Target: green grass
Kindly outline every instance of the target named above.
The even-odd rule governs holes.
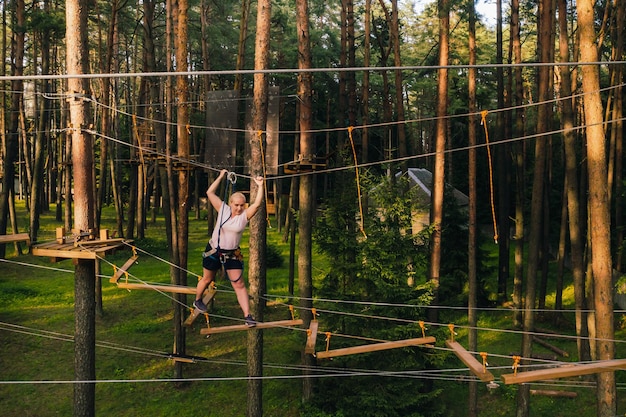
[[[130,250],[124,250],[107,257],[101,266],[104,315],[97,318],[96,374],[99,381],[96,387],[96,414],[100,416],[243,416],[246,412],[246,332],[238,332],[213,335],[208,338],[199,333],[205,324],[201,316],[187,334],[187,353],[207,359],[184,365],[184,377],[200,379],[181,385],[160,381],[174,377],[173,364],[163,356],[173,350],[172,301],[170,297],[153,291],[128,291],[120,289],[107,280],[114,270],[108,262],[120,266],[130,257]],[[68,383],[35,384],[28,381],[71,381],[73,377],[73,344],[70,339],[74,331],[73,268],[69,260],[56,263],[29,254],[17,255],[11,245],[7,245],[7,262],[0,262],[0,363],[1,381],[26,381],[22,384],[0,384],[0,402],[3,416],[66,416],[72,414],[73,386]],[[479,332],[478,350],[490,353],[488,361],[495,374],[509,373],[512,362],[509,356],[519,352],[522,336],[517,332],[501,331],[511,329],[512,314],[507,308],[480,315],[479,326],[487,330]],[[289,368],[300,363],[306,335],[303,330],[272,329],[264,331],[264,376],[300,375],[300,371]],[[139,261],[129,271],[133,278],[154,282],[169,283],[169,266],[160,259],[167,259],[163,223],[149,224],[146,239],[135,242],[139,251]],[[298,416],[301,399],[301,379],[269,379],[263,383],[264,416]],[[554,417],[595,415],[595,389],[567,387],[578,394],[576,400],[533,396],[531,400],[531,415],[549,415]],[[286,305],[288,282],[288,248],[277,228],[268,229],[268,241],[282,253],[285,261],[280,268],[269,269],[267,279],[268,293],[285,296],[278,302],[270,303],[265,314],[265,321],[289,318],[289,311]],[[490,392],[484,383],[478,383],[480,417],[510,416],[515,414],[517,387],[503,385]],[[466,415],[468,383],[453,380],[435,382],[435,388],[443,388],[442,401],[446,403],[449,417]],[[189,261],[189,284],[193,285],[201,269],[201,254],[207,239],[207,223],[193,219],[190,224]],[[241,313],[228,283],[221,279],[211,325],[231,324],[217,316],[239,317]],[[455,323],[457,331],[456,340],[467,347],[466,319],[463,312],[442,311],[440,323]],[[50,213],[42,218],[43,232],[39,241],[53,240],[56,223]],[[313,273],[317,282],[325,273],[331,261],[314,253]],[[577,360],[574,340],[551,340],[572,355],[565,360]],[[443,366],[447,368],[463,368],[463,364],[453,355],[447,353]],[[570,334],[574,333],[573,326],[554,327],[548,320],[538,325]],[[430,330],[438,336],[438,347],[448,335],[446,327]],[[115,214],[106,209],[103,224],[113,228]],[[571,307],[573,294],[569,285],[564,292],[564,304]],[[27,215],[23,206],[19,206],[19,224],[27,224]],[[619,343],[616,357],[626,357],[624,345]],[[241,241],[247,258],[248,235]],[[548,304],[553,303],[554,289],[550,286]],[[623,413],[626,405],[621,397],[618,410]],[[535,352],[546,354],[551,352],[537,346]],[[487,283],[493,290],[495,277],[491,277]],[[552,387],[533,384],[532,388],[547,389]],[[324,344],[322,335],[318,340],[318,350]],[[565,316],[566,322],[573,323],[573,315]],[[620,329],[616,338],[624,339],[624,332]],[[625,376],[617,372],[618,381],[623,381]]]

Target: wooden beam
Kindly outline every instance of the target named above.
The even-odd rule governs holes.
[[[555,368],[544,369],[533,371],[519,372],[516,374],[504,374],[500,376],[505,384],[517,384],[543,380],[555,379],[606,372],[612,372],[619,370],[626,369],[626,359],[617,359],[577,365],[576,364],[560,366]]]
[[[316,353],[316,358],[326,358],[371,352],[411,346],[418,346],[431,343],[435,343],[436,341],[435,337],[425,337],[421,338],[408,339],[397,341],[377,343],[346,348],[325,351]]]
[[[137,261],[138,257],[137,255],[133,255],[123,266],[116,270],[115,274],[110,278],[110,282],[113,283],[117,283],[121,277],[133,264]]]
[[[310,326],[307,333],[307,340],[305,348],[305,354],[315,354],[315,349],[317,334],[319,323],[317,320],[313,320],[310,322]]]
[[[551,397],[574,398],[578,397],[576,392],[569,391],[553,390],[532,390],[531,388],[530,393],[532,395],[538,395]]]
[[[163,292],[167,292],[183,294],[195,294],[196,290],[196,287],[173,285],[162,285],[145,283],[136,283],[118,282],[117,285],[119,288],[131,290],[155,290]]]
[[[204,304],[208,306],[208,305],[217,293],[217,289],[213,281],[211,283],[206,291],[203,294],[202,300]],[[188,327],[192,325],[195,320],[202,312],[199,309],[195,308],[194,309],[184,323],[184,326]]]
[[[494,381],[494,377],[492,373],[486,370],[483,364],[480,362],[469,352],[461,345],[455,341],[447,340],[445,343],[466,366],[468,366],[469,370],[475,375],[483,382],[489,382]]]
[[[568,352],[553,345],[549,343],[543,339],[537,336],[533,336],[532,340],[536,343],[548,349],[561,356],[565,357],[569,357],[569,353]]]
[[[25,242],[29,243],[30,242],[30,238],[28,233],[17,233],[19,234],[4,235],[0,235],[0,244],[8,243],[21,242]]]
[[[259,322],[253,327],[248,326],[244,324],[228,326],[214,327],[202,328],[199,332],[204,335],[212,334],[229,332],[234,331],[240,331],[254,329],[261,329],[279,327],[287,327],[300,325],[304,324],[302,319],[298,319],[296,320],[288,320],[268,322]]]

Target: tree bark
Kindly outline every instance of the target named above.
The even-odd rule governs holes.
[[[469,38],[468,42],[469,52],[468,87],[469,108],[468,143],[469,147],[468,158],[468,187],[469,191],[468,216],[468,323],[469,327],[468,334],[468,347],[471,352],[477,351],[477,296],[478,290],[477,267],[477,201],[476,179],[477,167],[476,153],[477,135],[477,122],[475,114],[477,110],[476,89],[476,68],[470,66],[476,65],[476,19],[474,3],[472,1],[469,5],[469,19],[468,26]],[[469,385],[468,406],[468,417],[476,417],[478,413],[478,385],[476,381],[470,381]]]
[[[613,295],[612,286],[612,269],[610,243],[611,237],[607,179],[606,141],[603,129],[602,103],[600,95],[600,84],[599,69],[597,65],[582,65],[582,84],[587,143],[588,195],[589,205],[590,233],[592,245],[591,252],[595,312],[596,320],[596,347],[598,360],[609,360],[614,358],[615,350],[614,341]],[[594,26],[594,3],[590,0],[578,0],[577,5],[578,25],[580,44],[580,62],[585,63],[598,62],[598,46],[596,42],[596,32]],[[607,417],[616,415],[616,389],[614,372],[605,372],[597,375],[597,417]]]
[[[248,276],[252,298],[251,311],[257,321],[263,321],[265,302],[263,297],[266,287],[265,279],[266,271],[266,205],[262,204],[257,213],[250,221],[250,258]],[[267,124],[268,102],[268,76],[263,73],[254,73],[254,88],[252,124],[248,130],[248,138],[251,152],[250,173],[252,177],[263,175],[263,154],[265,146],[263,139],[258,136],[257,132],[265,132]],[[263,334],[261,330],[253,329],[248,334],[248,375],[251,377],[248,382],[248,417],[262,417],[263,413],[262,388],[262,381],[259,377],[263,376]],[[261,70],[269,69],[271,18],[271,0],[259,0],[257,4],[257,22],[255,48],[255,70]],[[259,193],[264,193],[264,189],[255,186],[256,190],[251,189],[250,201]],[[252,188],[255,182],[251,182]]]
[[[312,253],[312,224],[315,205],[315,199],[313,193],[314,177],[310,175],[305,175],[300,178],[299,196],[298,239],[298,277],[301,313],[306,328],[311,321],[312,295],[312,271],[311,267]],[[312,107],[312,73],[302,72],[298,74],[298,95],[300,103],[300,151],[304,158],[312,158],[315,151],[314,144],[314,139],[311,133],[313,120]],[[296,0],[298,44],[298,68],[304,70],[312,68],[312,59],[311,55],[308,2],[307,0]],[[303,382],[303,401],[307,402],[312,398],[313,392],[312,379],[304,377]],[[316,363],[314,357],[303,353],[303,363],[305,376],[309,374],[308,369]]]
[[[189,173],[188,166],[181,166],[178,171],[177,232],[178,267],[174,284],[187,286],[187,279],[188,234],[189,230],[188,214],[189,192]],[[188,161],[190,157],[189,132],[190,115],[189,92],[188,80],[186,75],[176,76],[177,116],[176,124],[177,130],[177,155],[180,161]],[[177,67],[177,72],[185,72],[189,69],[187,63],[188,55],[188,0],[177,0],[175,27],[175,52]],[[174,309],[175,341],[174,352],[178,354],[186,354],[185,326],[183,325],[187,302],[185,294],[177,294]],[[182,367],[177,367],[177,372],[182,378]]]
[[[74,416],[95,416],[95,260],[77,260],[75,268],[75,377],[78,382],[74,386]],[[89,101],[82,98],[90,96],[89,84],[86,78],[69,78],[68,82],[70,121],[72,141],[73,186],[75,198],[74,203],[74,211],[75,227],[77,232],[85,232],[92,231],[94,227],[93,137],[82,129],[88,129],[90,124],[89,115]],[[67,33],[66,31],[67,68],[68,74],[85,74],[89,73],[87,29],[88,6],[77,0],[66,0],[66,9]]]
[[[432,283],[434,292],[433,303],[436,306],[439,300],[438,294],[440,281],[441,253],[441,226],[443,218],[443,206],[445,182],[445,160],[447,119],[448,97],[448,72],[447,68],[449,51],[449,25],[450,21],[449,12],[449,0],[438,0],[439,32],[439,65],[437,81],[437,111],[435,157],[433,173],[430,220],[432,231],[430,246],[429,279]],[[434,322],[438,322],[438,312],[437,307],[429,309],[429,319]]]
[[[531,223],[529,236],[525,299],[523,323],[522,358],[532,358],[532,338],[531,333],[534,329],[537,277],[539,266],[539,251],[542,239],[542,221],[535,221]],[[535,162],[531,202],[531,219],[541,219],[544,205],[544,185],[546,169],[546,138],[542,137],[535,140]],[[539,24],[537,48],[537,55],[540,62],[550,62],[551,52],[551,39],[553,16],[554,12],[551,6],[551,1],[542,0],[539,5]],[[550,97],[551,86],[550,77],[550,67],[543,66],[538,69],[538,103],[545,103]],[[529,416],[529,386],[523,384],[518,388],[517,405],[517,417],[525,417]],[[548,131],[550,118],[549,105],[541,104],[538,109],[537,133],[543,133]]]
[[[578,356],[581,361],[587,361],[591,359],[588,337],[585,288],[584,242],[580,202],[576,147],[577,138],[574,130],[575,116],[573,108],[573,99],[563,100],[562,120],[564,140],[567,212],[571,258],[571,272],[573,281],[575,301],[575,328],[576,326]],[[558,0],[557,4],[559,20],[560,46],[560,57],[562,62],[569,62],[570,58],[569,54],[568,37],[567,6],[566,0]],[[561,81],[562,97],[572,97],[572,82],[569,67],[561,67]]]
[[[0,234],[6,234],[8,225],[11,200],[11,192],[14,188],[14,183],[15,169],[14,164],[17,159],[19,142],[19,135],[18,131],[19,125],[20,104],[23,96],[23,80],[16,79],[11,82],[11,107],[9,123],[9,129],[6,135],[6,143],[4,153],[4,174],[2,180],[2,190],[0,194]],[[14,3],[15,23],[12,28],[13,36],[11,55],[12,64],[10,73],[14,76],[19,76],[23,75],[24,52],[25,38],[24,29],[26,23],[25,18],[25,5],[24,0],[16,0]],[[0,244],[0,259],[5,257],[6,244]]]

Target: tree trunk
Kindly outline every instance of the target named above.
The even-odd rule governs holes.
[[[474,4],[469,3],[469,38],[468,42],[469,52],[468,87],[469,108],[468,143],[469,147],[468,158],[468,188],[469,192],[468,215],[468,323],[469,327],[468,334],[468,347],[471,352],[477,352],[477,295],[478,291],[477,268],[477,252],[476,248],[477,242],[477,192],[476,188],[477,180],[476,176],[477,170],[476,162],[477,122],[475,114],[477,110],[476,89],[476,68],[470,66],[476,65],[476,18]],[[469,385],[468,406],[468,417],[476,417],[478,413],[478,385],[476,381],[470,381]]]
[[[612,273],[610,242],[611,233],[607,181],[606,141],[603,130],[602,103],[600,95],[600,84],[599,69],[597,65],[583,65],[581,69],[585,123],[586,127],[587,147],[588,191],[592,265],[595,313],[596,317],[597,356],[598,360],[609,360],[614,358],[615,349],[613,340],[614,336]],[[590,0],[577,0],[578,26],[580,41],[580,62],[598,62],[598,49],[594,24],[594,3]],[[614,372],[605,372],[597,375],[597,417],[607,417],[616,415],[616,389]]]
[[[37,238],[40,224],[39,220],[42,211],[45,192],[44,169],[45,149],[49,138],[48,133],[51,108],[49,100],[45,99],[39,101],[40,115],[38,115],[34,149],[33,180],[30,194],[31,198],[30,223],[30,239],[32,243],[37,242]],[[49,74],[50,70],[50,35],[49,31],[45,30],[41,34],[41,70],[42,74]],[[48,95],[51,91],[51,83],[49,79],[42,79],[41,90]],[[43,6],[45,10],[49,10],[49,3],[47,0]]]
[[[238,51],[236,65],[236,69],[239,70],[244,69],[245,63],[246,41],[248,37],[248,26],[251,4],[251,0],[242,0],[241,5],[241,16],[239,32]],[[242,88],[242,83],[243,73],[236,73],[233,88],[236,92],[241,92]]]
[[[21,79],[16,79],[11,82],[11,92],[12,90],[9,129],[6,136],[6,143],[4,153],[4,174],[2,180],[2,190],[0,194],[0,234],[6,234],[9,218],[11,190],[14,189],[15,163],[18,153],[19,140],[18,131],[20,103],[22,99],[23,83]],[[25,37],[23,29],[25,26],[25,7],[24,0],[16,0],[13,4],[15,8],[15,22],[12,28],[13,37],[11,53],[12,65],[11,75],[20,77],[23,73],[24,51]],[[6,246],[5,244],[0,244],[0,258],[4,258]]]
[[[532,338],[531,333],[534,329],[537,275],[540,263],[539,254],[543,234],[541,221],[531,222],[528,247],[527,273],[523,325],[524,332],[522,340],[522,358],[532,358]],[[542,218],[544,203],[544,187],[546,168],[546,142],[545,138],[538,138],[535,144],[535,162],[531,203],[531,219],[538,219]],[[539,26],[537,48],[537,54],[540,62],[550,62],[552,45],[550,41],[551,37],[553,17],[554,12],[549,1],[542,1],[539,6]],[[550,67],[543,66],[538,69],[538,103],[544,103],[549,100],[551,87],[550,78]],[[529,410],[530,394],[528,385],[521,385],[518,390],[517,405],[517,417],[528,417]],[[543,133],[549,130],[550,111],[549,105],[538,105],[537,133]]]
[[[75,267],[75,377],[77,381],[86,381],[74,384],[74,416],[95,416],[95,381],[96,377],[95,368],[95,260],[78,260]],[[75,228],[79,232],[93,231],[94,226],[93,137],[82,129],[90,126],[89,113],[89,101],[81,98],[90,96],[88,79],[84,78],[69,78],[68,82],[69,104],[72,145],[72,158],[74,182],[73,186],[75,198],[74,205]],[[88,6],[77,0],[67,0],[66,5],[66,18],[67,24],[66,41],[68,74],[84,74],[89,73],[87,29]]]
[[[187,278],[188,234],[189,229],[188,216],[189,190],[189,171],[185,165],[178,170],[178,195],[177,208],[178,214],[177,233],[178,267],[175,284],[187,286]],[[188,161],[190,157],[189,134],[188,127],[190,119],[189,88],[187,75],[176,76],[177,116],[176,124],[177,128],[177,156],[180,161]],[[187,72],[188,44],[188,22],[187,18],[189,6],[187,0],[177,0],[175,26],[175,53],[178,72]],[[175,340],[174,353],[184,355],[186,351],[185,329],[183,325],[187,302],[185,294],[177,294],[174,309]],[[182,377],[182,367],[177,367],[178,377]]]
[[[591,359],[589,348],[586,311],[587,305],[585,294],[585,274],[583,229],[581,225],[581,217],[576,148],[577,137],[574,128],[575,115],[573,109],[573,99],[563,100],[562,120],[564,140],[567,212],[571,258],[571,272],[574,286],[575,306],[575,328],[576,326],[578,356],[580,361],[587,361]],[[568,29],[567,14],[567,5],[566,0],[559,0],[557,3],[559,20],[560,46],[560,57],[562,62],[569,62]],[[561,81],[562,97],[572,97],[572,83],[569,67],[561,67],[562,83]]]
[[[522,292],[523,270],[523,256],[525,236],[524,231],[525,175],[525,144],[517,142],[513,146],[516,188],[515,193],[515,233],[514,237],[515,245],[515,267],[513,293],[513,305],[515,309],[513,322],[514,328],[520,328],[522,324]],[[514,92],[514,103],[516,107],[514,133],[516,137],[524,137],[524,122],[525,118],[523,105],[523,87],[522,68],[517,66],[514,70],[515,85]],[[511,0],[511,23],[510,27],[513,57],[514,61],[518,65],[522,63],[519,12],[519,0]]]
[[[312,224],[315,207],[315,200],[313,194],[314,177],[310,175],[303,175],[300,180],[299,194],[298,251],[298,275],[301,313],[306,328],[311,321],[312,295],[312,271],[311,267],[312,253]],[[310,132],[313,126],[312,101],[312,73],[303,72],[298,74],[298,95],[300,103],[300,151],[304,158],[312,158],[315,151],[314,144],[314,139]],[[312,68],[312,59],[311,55],[308,2],[307,0],[296,0],[296,24],[298,36],[298,68],[304,70]],[[311,399],[313,394],[312,380],[304,377],[302,395],[305,403]],[[310,373],[309,368],[315,364],[314,356],[303,353],[303,363],[305,376]]]
[[[404,125],[405,117],[402,70],[395,70],[396,114],[398,142],[398,158],[405,158],[409,153],[407,143],[405,124]],[[400,51],[400,37],[398,9],[398,0],[392,0],[391,35],[393,40],[394,66],[398,67],[402,66]],[[406,169],[406,163],[404,162],[402,164]]]
[[[266,205],[262,204],[257,214],[250,221],[250,258],[248,275],[252,299],[251,306],[251,312],[257,321],[263,321],[263,315],[265,304],[263,297],[266,289]],[[249,145],[251,151],[250,172],[252,177],[263,175],[264,171],[263,163],[264,141],[260,141],[257,132],[265,131],[267,124],[268,102],[268,76],[263,73],[255,73],[254,78],[254,92],[252,113],[252,125],[247,129]],[[263,365],[263,331],[253,329],[248,334],[248,403],[247,417],[263,417],[262,387]],[[259,0],[257,6],[257,21],[255,49],[255,70],[265,70],[269,69],[271,20],[271,0]],[[251,202],[258,193],[264,193],[264,189],[257,187],[254,191],[251,187],[250,196]],[[255,182],[251,182],[252,188]]]
[[[443,205],[445,182],[445,160],[447,119],[448,95],[448,69],[447,71],[449,48],[449,0],[438,0],[439,32],[439,65],[437,81],[437,111],[435,157],[433,173],[430,220],[432,231],[430,249],[429,280],[433,283],[434,289],[433,305],[437,305],[439,300],[438,296],[440,276],[441,258],[441,226],[443,218]],[[438,322],[438,311],[435,307],[429,310],[430,321]]]

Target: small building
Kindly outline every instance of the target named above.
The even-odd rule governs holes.
[[[417,201],[417,207],[412,214],[412,229],[413,233],[417,233],[430,225],[430,209],[433,179],[433,175],[429,170],[421,168],[410,168],[405,172],[397,172],[396,177],[406,176],[409,180],[410,186],[414,189]],[[466,212],[469,202],[469,197],[454,187],[453,194],[460,209]]]

